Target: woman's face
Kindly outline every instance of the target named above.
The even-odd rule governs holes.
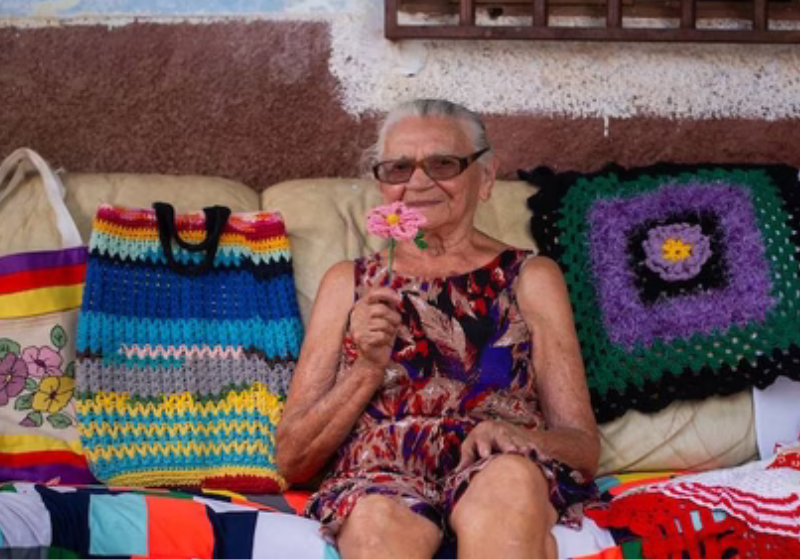
[[[419,166],[407,182],[400,184],[379,183],[386,203],[400,201],[422,212],[429,222],[425,228],[429,231],[456,229],[467,225],[471,226],[478,201],[488,199],[494,182],[495,170],[493,163],[486,167],[475,161],[461,174],[451,179],[435,181],[428,177]],[[406,159],[416,163],[432,155],[466,157],[474,152],[475,148],[461,123],[453,119],[438,117],[408,117],[394,124],[387,134],[382,161]]]

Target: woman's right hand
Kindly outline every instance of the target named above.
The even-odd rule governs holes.
[[[402,302],[401,296],[394,290],[388,287],[374,286],[355,303],[350,315],[350,327],[354,342],[358,351],[358,359],[364,364],[376,369],[382,378],[384,370],[390,361],[391,353],[401,321],[399,310]]]

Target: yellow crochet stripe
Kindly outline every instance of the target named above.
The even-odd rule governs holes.
[[[175,414],[191,414],[205,417],[257,411],[266,412],[270,421],[278,423],[283,407],[282,401],[268,390],[267,386],[261,383],[254,383],[250,388],[239,391],[230,391],[225,398],[215,402],[211,401],[204,402],[196,400],[192,394],[187,392],[166,396],[159,402],[131,402],[129,392],[119,393],[100,391],[90,399],[77,399],[76,408],[85,421],[89,415],[114,414],[133,418],[146,417],[167,420]]]
[[[277,472],[264,468],[229,466],[221,466],[199,470],[152,470],[121,475],[110,478],[106,483],[112,486],[139,487],[187,486],[200,487],[210,478],[229,476],[250,476],[262,478],[268,478],[276,482],[282,491],[288,490],[288,484]]]
[[[102,460],[111,461],[137,458],[142,457],[173,457],[200,458],[223,454],[250,455],[267,455],[271,448],[264,440],[251,440],[221,443],[174,442],[162,443],[136,443],[124,445],[114,443],[112,448],[85,449],[85,455],[90,461],[95,462]]]
[[[74,285],[39,288],[0,296],[0,319],[14,318],[39,315],[80,307],[83,293],[83,283]]]
[[[192,434],[205,436],[220,435],[230,436],[234,434],[241,436],[245,434],[252,436],[261,436],[266,426],[262,421],[238,421],[221,417],[219,422],[209,425],[198,425],[191,423],[174,423],[144,426],[120,420],[115,421],[112,425],[105,423],[99,425],[95,422],[84,422],[81,433],[87,437],[108,436],[112,438],[133,435],[147,439],[184,436]],[[269,419],[274,425],[273,416],[280,416],[278,411],[275,415],[270,410]]]
[[[285,235],[272,237],[257,241],[249,240],[245,235],[236,233],[224,233],[221,237],[220,246],[240,245],[264,251],[273,250],[289,250],[289,238]],[[147,241],[155,241],[159,240],[157,228],[133,228],[97,219],[93,223],[93,228],[105,234],[124,238],[128,240],[135,239]],[[180,237],[186,241],[196,243],[205,240],[205,232],[199,231],[180,232]]]

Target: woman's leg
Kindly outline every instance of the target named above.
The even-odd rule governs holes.
[[[441,531],[433,522],[414,512],[393,498],[375,494],[361,498],[345,521],[338,535],[337,544],[342,558],[432,558],[441,543]]]
[[[557,519],[557,513],[550,502],[548,483],[540,468],[528,458],[517,455],[499,455],[491,460],[471,481],[451,512],[450,523],[458,538],[458,552],[460,558],[555,558],[557,554],[556,543],[550,532]]]

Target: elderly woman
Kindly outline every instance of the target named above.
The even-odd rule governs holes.
[[[567,291],[558,266],[552,261],[506,245],[474,228],[476,207],[491,196],[497,167],[482,121],[470,111],[444,100],[417,100],[391,111],[380,130],[374,173],[386,202],[401,201],[427,218],[424,234],[429,247],[422,250],[411,241],[398,243],[390,286],[385,252],[332,266],[321,283],[277,437],[278,466],[290,482],[305,482],[327,467],[327,477],[309,503],[307,514],[321,521],[344,557],[388,557],[431,558],[446,535],[456,534],[459,557],[556,557],[555,543],[550,533],[555,521],[579,522],[581,500],[587,497],[598,462],[599,438],[590,403]]]

